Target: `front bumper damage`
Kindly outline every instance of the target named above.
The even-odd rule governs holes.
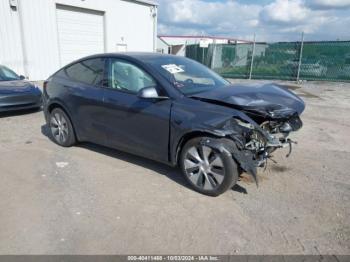
[[[253,177],[257,184],[258,184],[257,173],[258,161],[254,160],[254,157],[251,151],[247,150],[242,150],[237,147],[233,140],[227,139],[227,141],[221,140],[222,141],[211,139],[203,139],[201,143],[204,145],[209,147],[221,153],[225,153],[230,155],[237,163],[241,169],[248,173]]]
[[[224,138],[219,140],[215,139],[203,139],[201,142],[202,144],[220,152],[229,154],[236,162],[241,169],[251,175],[258,186],[257,169],[259,167],[266,167],[268,160],[272,158],[272,154],[276,149],[283,148],[290,148],[286,156],[289,157],[292,151],[293,144],[297,144],[298,143],[288,138],[289,133],[298,130],[303,126],[299,116],[295,115],[288,119],[280,120],[276,129],[276,121],[272,121],[268,124],[272,127],[268,129],[266,123],[263,125],[259,125],[255,123],[248,123],[234,118],[227,121],[219,128],[224,134]]]

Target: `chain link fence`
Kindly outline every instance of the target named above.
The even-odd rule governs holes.
[[[292,80],[316,80],[339,81],[350,81],[350,41],[337,41],[305,42],[299,42],[255,43],[219,44],[210,44],[208,48],[202,48],[198,44],[186,46],[186,56],[202,63],[213,69],[224,77],[231,78],[273,79]]]

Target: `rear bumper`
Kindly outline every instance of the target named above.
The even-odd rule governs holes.
[[[28,94],[24,93],[22,94],[15,94],[1,95],[0,98],[0,112],[5,112],[17,110],[29,109],[34,108],[38,108],[42,106],[42,98],[41,93],[32,94]]]

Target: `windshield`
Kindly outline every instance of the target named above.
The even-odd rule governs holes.
[[[168,56],[159,56],[150,58],[147,62],[157,69],[162,75],[168,79],[171,83],[185,95],[190,95],[201,92],[208,91],[218,88],[223,87],[230,85],[230,83],[226,80],[205,66],[197,62],[190,59],[184,57]]]
[[[8,68],[3,66],[0,66],[0,81],[6,81],[19,80],[20,78],[17,74]]]

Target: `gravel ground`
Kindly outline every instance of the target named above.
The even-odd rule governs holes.
[[[283,82],[304,98],[308,107],[303,115],[304,128],[293,136],[298,142],[289,158],[285,158],[286,150],[278,151],[275,156],[276,163],[270,162],[265,172],[260,170],[260,184],[258,188],[245,174],[237,186],[217,198],[208,197],[197,193],[188,188],[179,171],[155,162],[92,144],[82,144],[68,149],[57,146],[45,136],[47,132],[42,112],[22,112],[0,116],[0,254],[217,254],[350,254],[350,184],[349,179],[350,145],[349,141],[350,127],[350,84],[307,82],[296,88],[294,83]]]

